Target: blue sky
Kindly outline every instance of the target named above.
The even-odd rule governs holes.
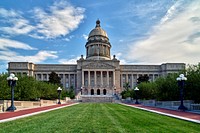
[[[112,46],[111,50],[111,54],[116,56],[116,58],[120,60],[120,64],[159,64],[169,62],[182,62],[188,64],[197,64],[200,60],[200,0],[113,0],[41,0],[0,0],[0,72],[6,72],[8,62],[17,61],[26,61],[38,64],[46,63],[47,64],[75,64],[77,59],[79,59],[81,55],[85,55],[85,45],[88,34],[95,26],[96,19],[100,19],[102,28],[107,32],[110,42]]]

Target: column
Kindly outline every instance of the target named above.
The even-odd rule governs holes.
[[[134,87],[133,78],[133,74],[131,74],[131,81],[132,89]]]
[[[103,84],[103,76],[102,71],[100,71],[101,73],[101,87]]]
[[[123,89],[123,74],[121,72],[121,86]]]
[[[128,83],[128,74],[126,74],[126,83]]]
[[[90,71],[88,71],[88,86],[90,86]]]
[[[153,73],[153,83],[155,80],[154,74]]]
[[[113,71],[113,86],[115,86],[115,71]]]
[[[47,72],[47,81],[49,81],[49,74]]]
[[[41,73],[41,80],[43,81],[44,80],[43,77],[43,73]]]
[[[76,74],[74,74],[74,90],[76,87]]]
[[[66,88],[66,77],[65,77],[65,73],[63,74],[63,87]],[[47,75],[48,75],[48,74]],[[47,76],[48,77],[48,76]]]
[[[82,86],[84,86],[84,71],[82,69]]]
[[[94,80],[95,88],[97,84],[96,81],[96,71],[94,71]]]
[[[71,81],[70,72],[69,74],[68,79],[69,89],[71,86]]]
[[[107,86],[109,86],[109,71],[107,71]]]

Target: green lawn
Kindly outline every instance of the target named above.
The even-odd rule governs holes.
[[[23,133],[69,133],[67,132],[74,133],[127,133],[131,132],[132,133],[136,132],[141,133],[149,133],[147,132],[156,133],[163,133],[167,132],[172,133],[195,133],[200,132],[200,124],[197,124],[176,119],[156,114],[132,108],[117,104],[84,103],[77,105],[57,110],[52,111],[47,113],[44,113],[37,115],[0,124],[0,133],[8,133],[12,132]]]

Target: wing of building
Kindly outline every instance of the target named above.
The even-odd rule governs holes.
[[[44,81],[48,81],[49,75],[52,71],[56,72],[61,78],[62,86],[67,89],[72,85],[75,89],[76,94],[81,93],[84,95],[107,95],[112,96],[113,94],[120,93],[123,89],[123,83],[129,82],[131,88],[135,87],[136,85],[137,78],[142,75],[148,75],[150,81],[153,81],[160,76],[164,76],[170,73],[177,73],[185,68],[185,63],[167,63],[159,65],[120,65],[120,60],[116,59],[115,55],[111,58],[110,50],[111,46],[107,33],[101,28],[99,19],[96,22],[96,26],[89,34],[88,39],[85,46],[86,50],[86,58],[84,59],[82,54],[76,65],[64,64],[36,64],[29,62],[8,62],[8,69],[9,73],[19,74],[32,76],[39,80]]]

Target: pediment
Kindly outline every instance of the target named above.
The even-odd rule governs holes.
[[[111,65],[105,63],[97,62],[92,62],[94,63],[90,63],[81,67],[84,69],[115,69],[115,67]]]

